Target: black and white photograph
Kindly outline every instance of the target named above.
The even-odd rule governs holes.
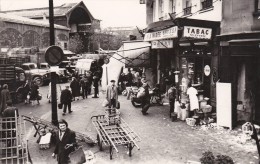
[[[7,164],[260,164],[260,86],[260,24],[260,0],[0,0],[0,164]]]

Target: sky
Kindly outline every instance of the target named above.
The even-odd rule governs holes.
[[[91,13],[95,18],[101,20],[101,27],[105,28],[106,27],[118,27],[137,26],[141,28],[145,28],[146,24],[146,12],[145,5],[139,3],[139,0],[82,0]],[[31,8],[35,8],[48,7],[49,3],[49,0],[0,0],[0,7],[2,11],[9,10],[26,9]],[[54,6],[58,6],[65,3],[76,3],[82,1],[80,0],[53,0]]]

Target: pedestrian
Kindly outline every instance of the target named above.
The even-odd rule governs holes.
[[[86,96],[87,99],[88,95],[88,84],[87,80],[88,80],[85,74],[84,74],[81,80],[80,79],[80,84],[82,92],[82,97],[84,100]]]
[[[170,108],[170,119],[171,117],[171,113],[174,112],[175,103],[176,95],[176,88],[174,83],[172,83],[172,84],[168,91],[169,102]]]
[[[58,121],[59,130],[57,131],[55,136],[56,142],[56,144],[54,152],[52,155],[53,158],[57,157],[58,164],[66,164],[70,163],[70,161],[69,154],[74,151],[76,146],[77,146],[76,140],[76,136],[74,131],[70,130],[68,127],[68,123],[63,119],[62,119]]]
[[[106,91],[106,98],[109,103],[108,107],[111,108],[112,105],[113,109],[114,107],[115,109],[118,102],[118,89],[116,85],[115,84],[115,80],[111,80],[110,82],[111,82],[110,86],[109,84]]]
[[[25,104],[30,103],[30,101],[27,97],[29,94],[31,89],[29,84],[29,80],[26,80],[25,84],[23,86],[22,91],[23,97]]]
[[[9,91],[8,86],[9,85],[5,84],[4,83],[3,88],[1,92],[1,103],[0,114],[2,114],[4,110],[5,110],[7,106],[7,102],[11,102],[12,104],[12,101],[11,96]]]
[[[133,73],[132,75],[131,70],[129,67],[128,72],[126,75],[126,79],[127,81],[126,86],[130,87],[131,86],[133,85]]]
[[[91,88],[93,76],[92,78],[92,72],[91,71],[87,71],[86,73],[87,85],[88,83],[87,88],[88,95],[92,94],[91,93]]]
[[[65,115],[67,110],[67,106],[68,108],[69,113],[70,113],[72,112],[71,107],[71,102],[73,97],[71,91],[69,90],[69,86],[65,86],[67,87],[61,92],[60,101],[60,103],[63,104],[63,114],[61,115]]]
[[[97,96],[99,92],[99,82],[100,78],[99,73],[98,71],[95,71],[93,75],[93,80],[94,92],[94,96],[91,98],[98,98],[98,96]]]
[[[32,80],[31,90],[30,97],[30,101],[32,101],[32,105],[34,105],[34,103],[37,99],[37,104],[39,105],[40,104],[39,100],[38,96],[39,98],[39,87],[34,80],[33,82]]]
[[[194,111],[198,110],[199,109],[199,105],[198,98],[197,96],[198,92],[196,88],[192,87],[191,83],[188,84],[187,94],[189,98],[190,106],[190,117],[194,115]]]
[[[73,100],[74,102],[76,98],[77,98],[77,100],[80,95],[80,85],[78,80],[74,77],[72,77],[72,80],[70,84],[71,91],[72,91]]]
[[[150,106],[150,98],[149,89],[148,91],[149,85],[146,83],[144,83],[142,87],[144,88],[144,95],[145,96],[141,97],[142,101],[142,111],[141,111],[143,115],[147,115],[148,114],[147,112]]]

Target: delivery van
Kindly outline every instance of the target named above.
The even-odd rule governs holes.
[[[79,59],[76,64],[75,68],[76,72],[77,70],[80,76],[81,75],[88,71],[94,72],[92,71],[95,70],[97,66],[97,61],[93,59]]]

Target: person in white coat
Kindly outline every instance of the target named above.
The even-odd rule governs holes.
[[[194,111],[198,109],[199,109],[199,105],[198,98],[197,96],[198,92],[196,88],[192,87],[191,83],[188,84],[187,95],[189,96],[190,108],[190,116],[193,116],[194,115]]]

